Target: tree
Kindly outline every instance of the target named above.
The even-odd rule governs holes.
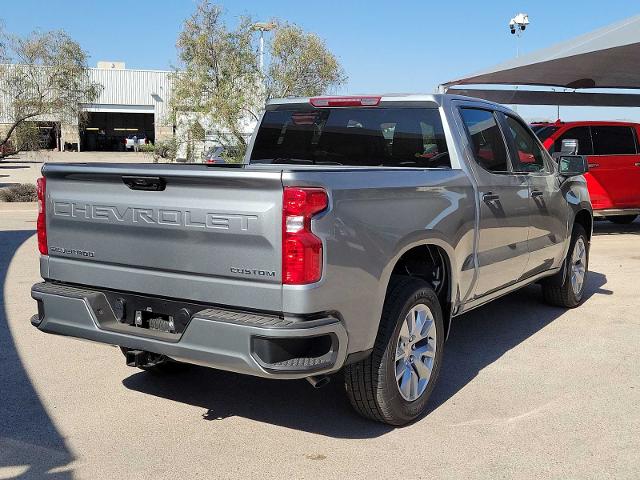
[[[175,122],[209,121],[206,130],[212,132],[218,142],[236,159],[241,158],[245,149],[253,126],[258,119],[266,101],[272,98],[286,96],[310,96],[323,94],[344,83],[346,78],[340,63],[317,35],[304,32],[299,26],[281,22],[267,46],[267,55],[271,63],[264,72],[260,72],[254,23],[250,17],[242,17],[235,28],[229,29],[224,22],[222,8],[206,0],[202,0],[197,6],[194,14],[185,21],[177,42],[180,64],[174,75],[174,89],[172,97],[172,109]]]
[[[102,87],[90,81],[87,68],[87,54],[82,49],[79,44],[62,31],[34,32],[25,37],[10,35],[0,31],[0,116],[2,123],[8,124],[7,130],[0,133],[0,159],[24,150],[38,148],[39,132],[32,122],[41,120],[62,123],[82,123],[85,115],[81,104],[93,102],[98,96]]]
[[[346,78],[336,57],[328,51],[323,41],[316,35],[312,33],[306,33],[296,25],[286,25],[276,30],[270,47],[270,55],[271,61],[266,78],[267,98],[283,98],[289,96],[314,96],[327,93],[333,88],[344,83]]]

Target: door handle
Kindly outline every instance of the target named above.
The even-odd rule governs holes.
[[[483,201],[488,202],[496,201],[499,200],[500,196],[497,194],[492,193],[494,192],[488,192],[484,194],[483,193],[482,199],[483,197]]]
[[[125,184],[132,190],[152,191],[163,191],[166,186],[166,182],[163,178],[159,177],[145,177],[127,176],[123,176],[122,179]]]
[[[541,197],[545,194],[544,193],[543,191],[535,190],[531,192],[531,196],[532,198]]]
[[[589,169],[595,168],[599,167],[599,164],[595,163],[589,163],[588,166]],[[638,165],[637,163],[636,165]]]
[[[640,162],[636,162],[635,165],[636,167],[640,167]]]

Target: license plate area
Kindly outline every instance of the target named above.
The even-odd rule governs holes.
[[[163,313],[155,312],[149,309],[147,310],[136,310],[134,316],[134,324],[136,327],[169,333],[176,333],[176,328],[173,315]]]
[[[193,315],[198,312],[210,307],[206,305],[177,300],[104,290],[102,291],[109,305],[108,309],[114,314],[108,316],[111,321],[98,317],[98,322],[101,328],[120,330],[126,328],[131,333],[147,336],[159,337],[169,339],[178,339],[186,329]]]

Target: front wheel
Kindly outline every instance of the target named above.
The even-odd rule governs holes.
[[[355,410],[365,417],[388,424],[399,426],[410,422],[422,414],[426,409],[427,402],[436,382],[442,362],[444,337],[444,330],[442,312],[438,298],[429,284],[421,280],[408,277],[392,277],[383,311],[379,330],[372,353],[369,357],[345,368],[345,385],[348,396]]]
[[[579,305],[584,295],[588,270],[589,250],[589,242],[584,228],[580,225],[576,224],[573,231],[570,245],[565,262],[564,268],[552,277],[542,283],[543,295],[546,302],[552,305],[568,308],[573,308]]]

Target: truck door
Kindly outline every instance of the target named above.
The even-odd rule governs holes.
[[[472,159],[470,164],[478,185],[479,205],[480,214],[477,252],[478,276],[473,298],[478,298],[516,282],[524,273],[529,257],[527,242],[529,219],[529,184],[526,175],[513,172],[510,162],[504,137],[501,131],[494,111],[479,108],[461,107],[460,113],[469,137]]]
[[[622,209],[627,208],[640,208],[640,150],[638,146],[638,137],[636,129],[629,125],[595,125],[574,127],[563,132],[555,141],[552,150],[559,153],[563,139],[579,139],[578,154],[588,156],[589,166],[589,172],[585,176],[594,210]]]
[[[615,209],[634,208],[640,207],[640,161],[637,152],[635,130],[630,126],[591,125],[594,155],[589,157],[590,175],[597,181],[607,194],[611,201],[611,207]]]
[[[561,190],[559,178],[556,174],[552,164],[552,160],[531,131],[516,117],[500,113],[499,115],[509,146],[513,170],[527,176],[529,183],[529,205],[530,209],[528,243],[530,256],[524,276],[529,277],[559,265],[563,258],[564,247],[568,232],[568,209]]]

